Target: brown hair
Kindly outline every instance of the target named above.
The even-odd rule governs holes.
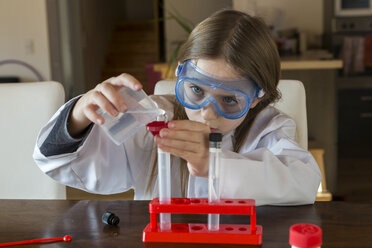
[[[234,136],[234,151],[238,153],[247,136],[250,128],[256,116],[267,106],[280,98],[280,93],[277,88],[280,77],[280,58],[275,43],[272,38],[269,29],[260,18],[250,16],[244,13],[233,10],[223,10],[217,12],[199,24],[192,32],[187,40],[181,48],[178,59],[182,62],[191,59],[205,58],[210,59],[222,58],[239,73],[244,77],[249,77],[254,81],[265,91],[265,95],[261,100],[254,108],[250,110],[246,118],[236,130]]]
[[[190,59],[195,60],[200,58],[209,59],[217,59],[222,58],[242,76],[252,79],[255,82],[264,90],[265,94],[254,108],[249,110],[248,114],[242,123],[235,129],[233,146],[234,152],[239,152],[249,132],[251,126],[256,116],[267,106],[280,98],[280,93],[277,88],[280,77],[280,58],[275,43],[272,38],[269,29],[260,18],[250,16],[244,13],[233,10],[223,10],[217,12],[197,25],[181,48],[179,54],[178,61],[183,62]],[[175,112],[174,119],[188,119],[183,107],[177,102],[175,108]],[[182,174],[188,175],[186,161],[182,161],[181,166]],[[181,185],[186,185],[186,183],[181,183]],[[185,188],[181,191],[185,192]]]

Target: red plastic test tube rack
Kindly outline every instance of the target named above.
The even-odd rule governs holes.
[[[258,245],[262,244],[262,226],[256,224],[255,200],[251,199],[222,199],[217,203],[209,204],[208,199],[200,198],[172,198],[170,204],[160,204],[158,198],[154,198],[149,204],[150,222],[143,231],[143,242],[200,243],[240,244],[247,244]],[[241,215],[250,215],[250,225],[224,224],[220,224],[219,231],[208,231],[208,224],[180,223],[172,223],[171,227],[171,231],[166,231],[162,232],[159,227],[157,220],[157,213],[186,214],[218,214]]]

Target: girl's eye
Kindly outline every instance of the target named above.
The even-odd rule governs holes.
[[[227,96],[223,98],[223,101],[228,104],[232,105],[233,104],[237,104],[238,102],[235,97],[229,97]]]
[[[195,94],[202,94],[203,92],[204,91],[200,88],[196,86],[191,86],[191,88]]]

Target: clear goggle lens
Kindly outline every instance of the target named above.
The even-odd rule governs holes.
[[[190,60],[189,60],[178,66],[176,73],[178,79],[175,90],[176,96],[180,103],[185,107],[192,109],[200,109],[211,103],[212,103],[219,114],[225,118],[232,119],[238,119],[247,113],[251,104],[258,95],[260,88],[252,80],[244,79],[227,80],[216,78],[204,72]]]
[[[239,118],[245,114],[248,110],[250,105],[249,98],[242,93],[230,91],[205,84],[191,80],[184,79],[186,80],[179,80],[176,87],[177,97],[181,104],[186,107],[192,109],[200,109],[206,106],[207,104],[212,103],[220,115],[226,118],[233,119]]]

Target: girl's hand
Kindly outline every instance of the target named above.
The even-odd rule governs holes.
[[[113,116],[117,116],[119,112],[123,112],[126,111],[127,107],[125,103],[125,99],[123,99],[119,96],[118,91],[121,87],[128,87],[134,90],[140,90],[142,87],[141,83],[131,75],[124,73],[116,77],[113,77],[99,84],[93,89],[84,94],[77,102],[71,111],[68,122],[68,131],[73,137],[78,135],[92,122],[96,124],[104,124],[104,118],[95,112],[100,108]]]
[[[188,120],[177,120],[168,122],[168,127],[161,130],[158,136],[154,137],[159,148],[164,151],[180,157],[186,160],[189,171],[192,175],[202,177],[208,177],[209,165],[209,138],[210,128],[206,125],[202,123]]]

